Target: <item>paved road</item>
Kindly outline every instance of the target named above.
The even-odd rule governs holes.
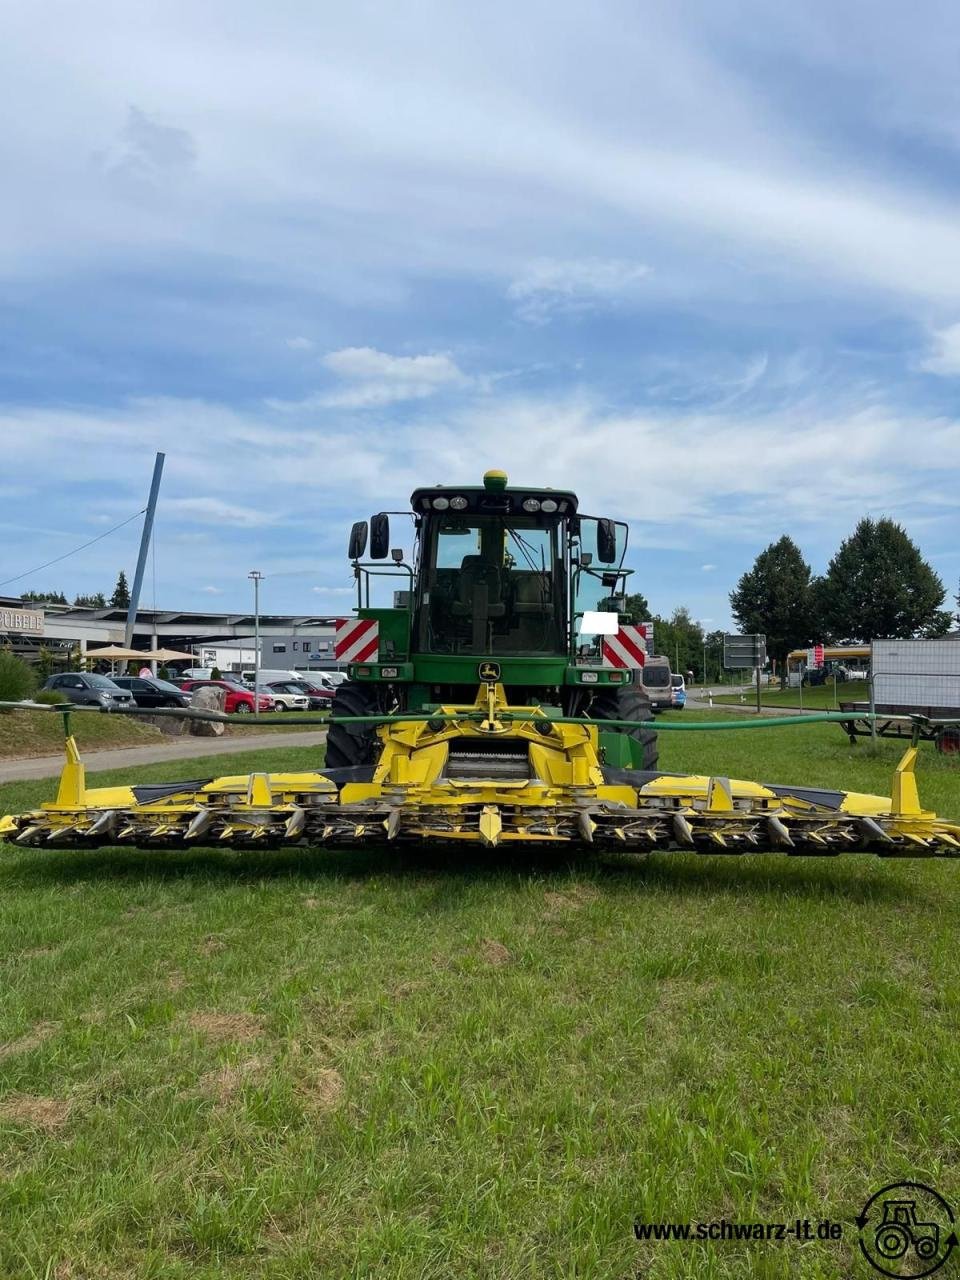
[[[192,737],[157,745],[86,752],[81,753],[88,772],[213,755],[227,755],[268,747],[307,747],[322,743],[326,737],[326,729],[315,731],[284,731],[236,734],[219,738]],[[63,755],[0,762],[0,783],[59,776],[63,763]]]

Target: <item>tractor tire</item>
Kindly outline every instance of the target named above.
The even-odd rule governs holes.
[[[638,685],[623,685],[618,687],[610,687],[595,695],[587,712],[588,717],[597,720],[652,720],[653,714],[650,699]],[[628,734],[642,745],[642,769],[646,771],[656,771],[658,759],[657,732],[652,729],[636,729],[615,728],[611,731]]]
[[[329,724],[325,762],[328,768],[343,768],[375,764],[382,744],[376,733],[377,726],[371,723]],[[339,685],[331,704],[331,717],[377,715],[383,710],[383,693],[379,686],[346,681]]]

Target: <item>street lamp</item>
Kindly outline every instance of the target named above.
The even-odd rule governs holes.
[[[247,577],[254,582],[254,633],[255,647],[254,670],[254,686],[255,698],[254,715],[259,717],[260,703],[259,683],[260,671],[260,631],[259,608],[259,591],[260,583],[264,575],[259,570],[252,570]]]

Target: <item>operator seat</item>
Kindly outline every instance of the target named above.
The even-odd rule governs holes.
[[[480,555],[468,555],[463,558],[457,584],[458,598],[453,602],[452,611],[456,617],[471,617],[480,611],[490,618],[500,618],[505,615],[506,606],[502,598],[502,586],[500,570],[488,562]],[[486,608],[480,608],[484,597]]]

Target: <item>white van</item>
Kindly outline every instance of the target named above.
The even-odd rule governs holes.
[[[261,668],[259,674],[259,680],[261,688],[270,682],[291,681],[309,679],[309,673],[290,669],[275,669]],[[246,669],[241,673],[240,677],[244,683],[252,687],[255,682],[255,673],[253,669]]]

